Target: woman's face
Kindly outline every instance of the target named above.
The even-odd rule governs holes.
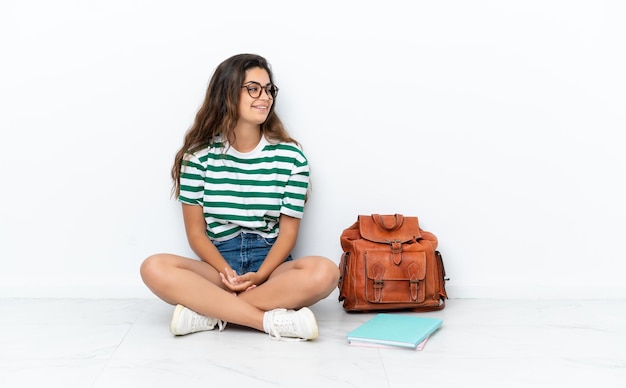
[[[274,100],[270,97],[264,87],[271,87],[269,75],[265,69],[259,68],[252,68],[246,71],[246,76],[243,84],[241,90],[239,102],[239,124],[246,123],[256,125],[260,125],[266,120]],[[256,96],[260,93],[256,99],[250,95]]]

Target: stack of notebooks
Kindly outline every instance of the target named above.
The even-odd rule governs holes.
[[[422,350],[429,336],[434,332],[442,325],[443,321],[439,318],[425,317],[385,313],[380,313],[375,316],[361,325],[354,330],[348,333],[347,338],[350,345],[358,346],[381,347],[395,347],[408,348],[418,350]]]

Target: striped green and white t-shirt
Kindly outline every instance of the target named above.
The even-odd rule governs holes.
[[[309,164],[300,147],[292,143],[269,143],[264,136],[253,152],[241,153],[229,146],[218,137],[212,145],[187,155],[181,170],[179,201],[186,204],[203,206],[207,229],[207,234],[211,240],[223,241],[233,237],[244,231],[258,234],[264,237],[270,238],[278,236],[278,221],[281,214],[299,218],[303,217],[305,198],[309,183]]]

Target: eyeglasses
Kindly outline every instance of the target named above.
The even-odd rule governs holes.
[[[246,88],[250,97],[254,98],[258,98],[262,96],[262,92],[264,89],[269,99],[273,99],[277,96],[279,89],[276,85],[270,84],[263,86],[256,82],[252,81],[247,84],[242,86],[242,88]]]

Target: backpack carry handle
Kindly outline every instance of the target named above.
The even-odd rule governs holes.
[[[401,214],[397,214],[393,215],[395,221],[393,225],[388,225],[386,224],[384,219],[382,218],[384,217],[379,214],[372,214],[372,218],[377,225],[383,229],[387,231],[392,231],[396,230],[402,226],[404,219],[403,215]]]

